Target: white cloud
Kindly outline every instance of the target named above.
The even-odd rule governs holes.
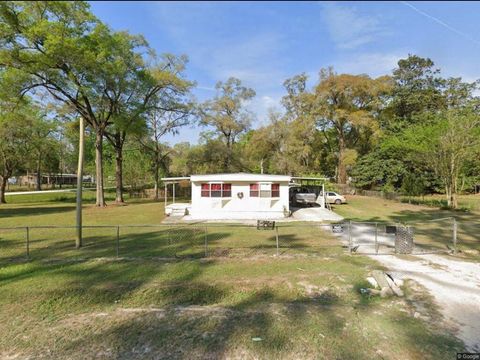
[[[387,34],[387,30],[383,27],[379,18],[372,15],[362,15],[355,7],[340,6],[333,3],[329,3],[322,6],[322,13],[331,37],[338,48],[345,49],[353,49],[372,42]]]
[[[408,57],[408,52],[394,52],[392,53],[361,53],[349,56],[348,59],[339,59],[336,63],[335,68],[336,72],[358,74],[367,74],[373,77],[384,75],[391,75],[392,70],[397,67],[398,60]]]
[[[255,114],[256,118],[253,124],[252,124],[254,128],[256,128],[267,124],[269,120],[268,117],[269,110],[273,109],[281,111],[282,110],[280,102],[284,94],[280,93],[276,93],[275,95],[259,95],[248,103],[247,108]]]

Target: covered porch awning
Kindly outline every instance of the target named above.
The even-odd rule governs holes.
[[[185,176],[187,177],[169,177],[161,178],[161,180],[164,184],[165,188],[164,194],[164,198],[165,208],[167,207],[168,203],[168,185],[172,185],[172,203],[175,204],[175,190],[176,186],[175,185],[183,181],[190,181],[190,176]]]
[[[171,177],[161,178],[162,182],[164,182],[164,184],[173,184],[178,183],[181,181],[190,181],[190,177],[188,176],[184,177]]]
[[[329,181],[329,178],[325,177],[291,177],[291,183],[295,184],[304,185],[321,186],[325,184],[325,182]]]

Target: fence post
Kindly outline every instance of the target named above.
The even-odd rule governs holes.
[[[454,217],[454,229],[453,233],[454,249],[454,254],[457,254],[457,233],[458,225],[456,220]]]
[[[117,224],[116,235],[116,256],[118,259],[119,255],[119,242],[120,232],[120,228]]]
[[[278,227],[276,224],[275,228],[276,242],[276,247],[277,251],[276,255],[279,256],[279,240]]]
[[[349,220],[348,225],[348,245],[349,251],[351,254],[352,250],[352,243],[351,226],[351,220]]]
[[[30,239],[29,234],[29,228],[27,225],[26,230],[26,257],[28,261],[30,259],[29,252]]]
[[[379,223],[375,222],[375,249],[377,256],[378,254],[378,224]]]
[[[207,242],[208,233],[207,226],[205,226],[204,229],[204,243],[205,257],[208,257],[208,240]]]

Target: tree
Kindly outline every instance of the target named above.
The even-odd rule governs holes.
[[[323,131],[332,128],[336,130],[336,140],[338,148],[337,163],[337,178],[339,183],[346,183],[347,177],[347,164],[351,158],[357,156],[352,151],[362,137],[372,140],[379,134],[379,128],[376,117],[383,104],[382,98],[390,89],[390,80],[387,76],[374,79],[364,75],[335,74],[332,69],[323,69],[320,73],[320,79],[318,84],[315,88],[314,105],[314,110],[317,120],[317,125]]]
[[[143,148],[139,147],[137,142],[132,139],[125,145],[123,160],[123,175],[125,183],[133,189],[143,188],[144,186],[152,183],[151,161],[148,153],[145,152]]]
[[[233,148],[240,134],[245,133],[250,127],[253,116],[249,111],[245,110],[244,104],[255,96],[255,91],[250,88],[244,87],[239,79],[231,77],[225,82],[218,82],[215,87],[217,91],[216,96],[211,100],[203,104],[203,110],[201,116],[201,123],[206,126],[211,126],[217,131],[225,146],[225,150],[223,156],[223,171],[229,171],[231,167],[233,159]]]
[[[42,181],[42,170],[45,169],[51,172],[57,170],[59,166],[59,160],[58,156],[60,151],[57,140],[52,136],[58,125],[53,121],[48,120],[41,114],[39,109],[35,108],[36,115],[32,123],[30,144],[33,165],[36,175],[36,190],[40,192]]]
[[[4,2],[0,4],[0,62],[1,66],[16,69],[25,75],[23,86],[23,92],[31,92],[37,89],[43,89],[57,102],[66,104],[83,117],[95,134],[96,166],[96,181],[97,185],[96,202],[97,206],[105,206],[103,186],[103,141],[107,128],[113,124],[114,118],[119,112],[120,105],[128,99],[129,94],[125,90],[144,63],[142,55],[136,50],[149,47],[143,37],[131,35],[125,32],[113,32],[92,15],[86,2],[58,2],[40,1],[38,2]],[[158,88],[153,86],[148,96],[152,96],[157,92]]]
[[[5,194],[7,183],[10,177],[24,168],[28,159],[30,152],[31,129],[33,121],[36,115],[35,109],[32,109],[30,101],[26,99],[19,101],[16,98],[0,96],[0,204],[6,203]]]
[[[242,140],[244,143],[244,152],[243,161],[247,168],[256,172],[264,173],[289,172],[290,168],[289,159],[286,152],[286,147],[285,143],[289,135],[289,126],[286,117],[274,110],[269,110],[269,124],[254,130],[249,131]]]
[[[389,152],[383,150],[381,147],[360,158],[353,168],[351,173],[354,185],[359,188],[370,189],[376,186],[399,187],[406,172],[405,165],[402,161],[398,160],[391,156]]]
[[[193,108],[192,102],[187,100],[190,90],[194,83],[185,79],[183,74],[187,60],[185,56],[177,57],[166,53],[158,63],[149,67],[143,68],[132,74],[131,78],[125,85],[123,91],[125,99],[117,104],[113,119],[114,125],[111,132],[107,131],[105,135],[115,150],[116,203],[123,203],[123,180],[122,169],[123,157],[122,150],[128,135],[141,135],[147,125],[156,125],[150,128],[154,137],[158,142],[162,136],[166,134],[159,129],[160,124],[154,120],[155,124],[148,120],[146,121],[147,116],[151,121],[156,115],[169,116],[171,120],[164,123],[166,132],[175,132],[179,127],[187,124]]]
[[[187,125],[191,121],[192,111],[192,105],[178,102],[171,102],[169,107],[165,106],[163,110],[154,110],[147,119],[148,132],[145,136],[138,138],[144,150],[150,155],[154,178],[155,200],[159,200],[160,172],[162,171],[165,176],[168,172],[169,164],[169,155],[173,150],[161,142],[162,138],[168,133],[176,133],[179,127]],[[161,99],[165,102],[165,97]]]
[[[434,125],[442,113],[449,109],[460,109],[469,106],[476,100],[474,94],[475,90],[478,86],[478,82],[469,83],[463,82],[461,78],[442,78],[439,69],[435,69],[432,60],[411,55],[407,58],[399,61],[392,78],[394,82],[391,95],[386,102],[387,106],[380,112],[379,117],[382,133],[377,146],[360,158],[352,173],[356,186],[367,187],[378,185],[386,185],[398,188],[406,181],[404,177],[409,174],[425,187],[425,191],[441,191],[442,186],[431,166],[418,158],[416,153],[390,145],[404,141],[403,133],[412,127]]]
[[[417,196],[424,195],[425,193],[425,186],[424,182],[413,174],[411,173],[407,173],[403,179],[402,185],[401,189],[403,194],[407,195],[409,198],[409,203],[410,201],[410,197],[413,196]]]
[[[284,169],[288,169],[289,173],[301,173],[311,171],[316,159],[315,145],[318,138],[318,134],[319,130],[317,126],[315,114],[315,95],[311,92],[307,91],[306,83],[308,79],[305,74],[301,74],[288,79],[284,82],[284,86],[288,94],[282,98],[282,103],[286,110],[285,119],[288,128],[286,136],[283,144],[285,157],[283,164]]]
[[[440,70],[435,68],[434,62],[428,58],[424,58],[414,55],[410,55],[406,58],[398,61],[398,67],[394,69],[392,74],[393,86],[390,100],[387,107],[381,117],[382,127],[388,132],[400,132],[409,126],[426,120],[426,114],[429,113],[435,114],[438,110],[445,109],[445,98],[442,93],[446,81],[440,77]]]
[[[430,167],[442,181],[446,194],[448,206],[454,208],[458,207],[457,195],[459,187],[459,181],[462,175],[463,166],[468,160],[477,158],[480,154],[480,116],[472,109],[448,109],[438,115],[435,124],[420,125],[407,129],[396,145],[411,152]]]

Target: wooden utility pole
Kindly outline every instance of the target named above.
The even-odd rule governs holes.
[[[80,248],[82,245],[82,196],[83,174],[84,150],[84,136],[85,128],[84,119],[80,116],[79,142],[78,164],[77,173],[77,184],[76,207],[76,227],[77,231],[76,238],[76,249]]]

